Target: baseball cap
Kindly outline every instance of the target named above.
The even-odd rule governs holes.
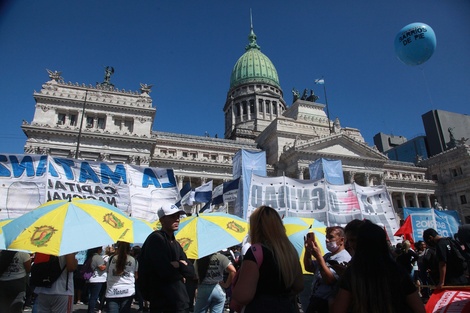
[[[157,210],[157,214],[159,219],[165,216],[172,215],[178,212],[182,214],[186,214],[184,210],[179,208],[175,205],[170,203],[165,203]]]

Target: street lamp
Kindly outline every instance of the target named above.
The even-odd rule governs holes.
[[[75,158],[78,159],[79,153],[80,143],[82,132],[83,123],[85,114],[86,101],[87,101],[88,90],[85,91],[85,96],[82,109],[82,114],[81,119],[78,136],[77,141],[76,151],[75,154]]]

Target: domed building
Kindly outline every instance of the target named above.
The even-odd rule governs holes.
[[[281,89],[277,72],[273,64],[269,58],[261,52],[260,46],[256,43],[256,36],[251,26],[249,38],[249,44],[245,47],[246,51],[238,60],[234,66],[231,74],[230,83],[230,87],[224,108],[225,120],[225,138],[237,140],[249,140],[254,141],[259,134],[276,118],[284,113],[287,107],[283,97],[283,93]]]
[[[355,182],[363,186],[386,185],[396,211],[400,216],[402,207],[432,207],[436,183],[425,178],[426,169],[410,163],[391,161],[376,149],[367,145],[358,129],[342,126],[339,119],[331,121],[325,112],[325,105],[319,102],[313,91],[304,90],[303,95],[295,95],[292,104],[286,103],[275,66],[266,55],[262,53],[252,26],[245,51],[234,65],[230,79],[230,85],[223,108],[225,121],[224,139],[165,132],[152,130],[155,112],[150,95],[150,86],[141,83],[140,92],[125,92],[115,88],[109,81],[110,76],[105,76],[105,81],[95,86],[80,84],[65,83],[58,72],[49,72],[50,78],[34,96],[36,102],[34,118],[31,123],[23,122],[22,128],[26,136],[25,153],[43,154],[92,160],[100,160],[166,168],[173,168],[180,188],[188,181],[194,188],[212,179],[214,187],[232,179],[232,158],[241,149],[266,152],[267,176],[285,176],[301,179],[309,179],[308,165],[320,158],[342,160],[345,183]],[[82,119],[86,122],[80,127]]]

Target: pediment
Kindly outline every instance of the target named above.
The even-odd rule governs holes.
[[[334,157],[335,155],[339,157],[364,158],[382,160],[387,160],[389,159],[377,150],[368,146],[366,143],[361,142],[343,134],[334,135],[323,138],[311,140],[297,145],[295,150],[298,152],[320,154],[327,156]]]

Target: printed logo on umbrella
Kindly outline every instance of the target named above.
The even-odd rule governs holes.
[[[188,238],[182,238],[178,240],[177,240],[182,248],[185,253],[189,248],[193,241],[194,240],[192,240]]]
[[[103,222],[107,223],[108,224],[112,227],[118,229],[124,227],[124,222],[123,222],[116,216],[112,213],[107,213],[109,214],[104,215]]]
[[[32,245],[39,247],[45,246],[50,240],[55,232],[58,230],[56,229],[55,229],[51,226],[43,225],[45,226],[36,227],[34,232],[30,240]]]
[[[238,233],[243,233],[245,230],[245,228],[241,225],[234,221],[230,221],[232,222],[227,223],[227,229]]]

